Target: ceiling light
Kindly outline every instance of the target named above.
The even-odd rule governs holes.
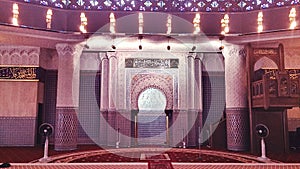
[[[169,44],[167,47],[167,50],[170,50],[171,48]]]

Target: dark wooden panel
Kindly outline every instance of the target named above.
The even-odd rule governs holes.
[[[255,130],[255,126],[258,124],[262,124],[266,125],[269,129],[270,133],[268,137],[266,139],[265,137],[267,156],[269,152],[270,153],[286,153],[289,151],[288,140],[288,133],[287,124],[286,113],[286,109],[270,110],[267,111],[262,109],[254,109],[252,110],[253,114],[253,128],[252,126],[253,141],[252,139],[253,148],[252,152],[255,154],[260,155],[261,151],[259,150],[261,149],[260,144],[260,137],[258,137]]]

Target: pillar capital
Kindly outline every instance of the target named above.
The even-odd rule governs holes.
[[[112,51],[108,51],[106,54],[108,58],[108,59],[115,58],[116,58],[116,52]]]
[[[108,60],[108,57],[106,53],[101,52],[100,54],[99,52],[99,58],[101,62],[106,59]]]
[[[58,53],[59,58],[61,56],[80,56],[82,52],[83,48],[83,45],[81,44],[74,44],[62,43],[58,43],[60,44],[56,44],[56,49]]]
[[[83,45],[81,44],[76,44],[60,43],[56,45],[56,49],[58,54],[58,83],[57,106],[63,107],[67,106],[68,107],[78,107],[79,101],[79,81],[80,63],[80,59],[81,53],[83,49]]]
[[[194,52],[190,52],[189,54],[188,52],[187,58],[191,58],[195,59],[197,55],[198,54]]]
[[[233,57],[238,57],[236,56],[245,57],[246,55],[246,51],[244,46],[242,45],[237,45],[231,44],[233,45],[226,45],[226,47],[224,49],[223,54],[225,58],[228,57],[226,58]]]
[[[202,60],[203,58],[203,53],[196,53],[195,57],[195,61],[197,59]]]

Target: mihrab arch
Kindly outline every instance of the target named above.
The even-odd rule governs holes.
[[[173,78],[171,75],[167,74],[137,74],[133,76],[131,84],[131,92],[130,90],[131,98],[131,109],[134,110],[138,110],[138,99],[140,94],[144,91],[150,88],[155,88],[160,90],[165,94],[167,102],[165,110],[172,110],[173,108]]]

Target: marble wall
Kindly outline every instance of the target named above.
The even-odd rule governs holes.
[[[0,146],[6,145],[7,146],[23,145],[24,146],[31,146],[35,144],[36,129],[37,111],[37,101],[41,102],[42,96],[38,97],[39,86],[42,87],[37,80],[11,79],[1,79],[0,84],[0,126]],[[0,45],[0,67],[16,67],[20,66],[37,67],[39,66],[39,54],[40,50],[38,47],[18,46],[14,46]]]
[[[0,112],[0,116],[5,117],[36,117],[37,113],[37,98],[38,86],[38,82],[30,82],[10,81],[0,81]]]

